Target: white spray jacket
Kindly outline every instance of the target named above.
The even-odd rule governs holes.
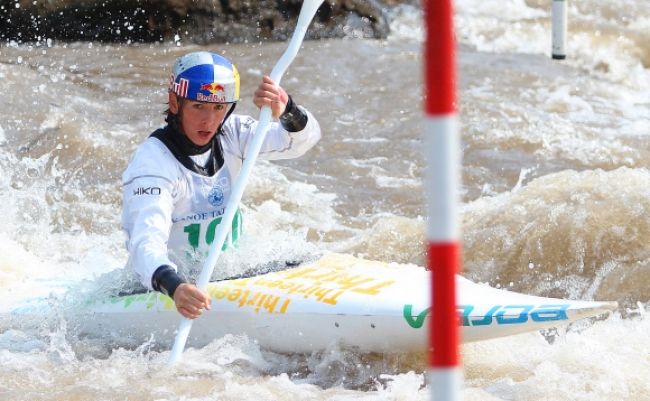
[[[130,262],[143,285],[152,290],[151,279],[156,269],[163,264],[178,268],[174,261],[182,260],[197,264],[206,255],[229,200],[234,181],[240,173],[247,147],[254,134],[258,122],[251,117],[233,114],[227,120],[219,137],[222,146],[224,163],[216,173],[210,177],[199,174],[183,166],[160,140],[151,136],[138,147],[122,177],[123,199],[122,226],[127,235],[127,248]],[[259,155],[261,159],[274,160],[295,158],[302,155],[317,143],[321,135],[319,124],[310,112],[301,108],[308,116],[308,122],[303,130],[296,132],[287,132],[278,121],[270,124]],[[241,233],[241,214],[238,210],[233,221],[233,228],[226,243],[235,241]]]

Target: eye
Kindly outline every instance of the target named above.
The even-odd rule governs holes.
[[[221,111],[225,109],[226,107],[226,105],[224,104],[215,104],[215,110],[217,111]]]

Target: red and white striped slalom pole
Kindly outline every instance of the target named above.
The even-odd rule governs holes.
[[[459,400],[462,378],[458,350],[458,320],[456,308],[456,287],[455,276],[459,269],[460,250],[459,243],[458,200],[460,149],[456,108],[456,74],[452,0],[423,0],[426,31],[424,56],[425,88],[425,107],[426,115],[424,139],[427,164],[425,183],[428,205],[427,250],[428,266],[431,271],[432,312],[429,318],[429,380],[432,399],[439,401]]]

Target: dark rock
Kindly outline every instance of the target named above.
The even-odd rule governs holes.
[[[42,1],[21,0],[0,0],[0,41],[36,42],[48,39],[72,41],[127,42],[149,42],[173,40],[178,35],[182,40],[198,43],[282,40],[289,38],[293,31],[302,4],[301,0],[59,0]],[[326,0],[319,9],[307,34],[307,38],[357,37],[372,38],[384,38],[390,33],[385,10],[405,0]]]

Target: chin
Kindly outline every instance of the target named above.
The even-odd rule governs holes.
[[[190,138],[191,142],[198,146],[204,146],[211,142],[211,141],[214,136],[215,135],[209,136],[211,137],[198,136],[194,138]]]

